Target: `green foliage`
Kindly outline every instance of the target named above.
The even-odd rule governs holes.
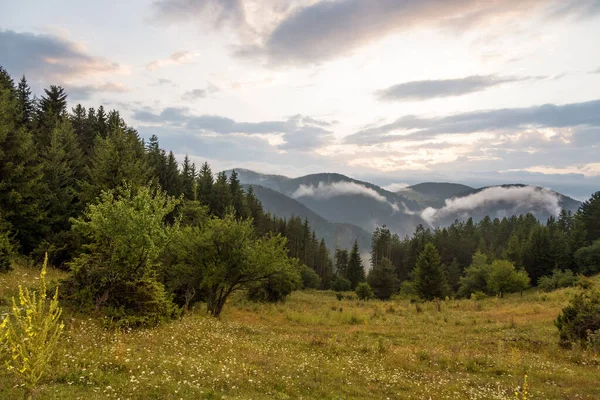
[[[103,311],[118,324],[121,317],[140,316],[141,320],[135,323],[146,321],[153,324],[160,320],[173,317],[170,301],[156,282],[159,258],[178,226],[170,227],[165,224],[165,217],[173,211],[178,202],[158,189],[147,187],[135,188],[128,184],[116,191],[102,192],[98,203],[90,205],[81,218],[72,221],[74,231],[81,235],[86,243],[83,247],[84,252],[70,263],[71,273],[69,277],[64,283],[67,298],[82,310],[93,308]],[[147,299],[137,305],[132,299],[137,297]]]
[[[433,244],[428,243],[417,260],[414,275],[415,286],[418,294],[422,299],[431,300],[435,298],[444,298],[448,291],[447,282],[441,263],[439,253]]]
[[[409,298],[414,298],[418,297],[418,293],[414,283],[415,282],[406,280],[407,281],[403,281],[400,285],[399,293],[402,297]]]
[[[538,288],[546,292],[550,292],[560,288],[569,287],[574,286],[577,282],[577,278],[571,270],[565,270],[555,269],[551,276],[545,276],[539,279],[538,284]]]
[[[305,265],[301,265],[300,269],[300,273],[302,282],[302,287],[305,289],[318,289],[321,285],[321,280],[317,273],[311,268]]]
[[[359,300],[368,300],[374,297],[374,293],[371,287],[370,286],[367,282],[362,282],[357,285],[355,291],[356,294]]]
[[[10,238],[10,233],[6,225],[2,220],[0,215],[0,273],[7,272],[11,271],[11,261],[13,254],[14,250]]]
[[[47,299],[45,275],[46,275],[47,257],[46,257],[40,274],[39,285],[39,292],[32,292],[19,286],[19,300],[18,305],[13,296],[12,303],[12,312],[0,322],[0,351],[6,351],[8,356],[5,366],[7,370],[21,380],[26,391],[26,398],[28,398],[48,369],[49,363],[54,353],[60,338],[64,325],[59,321],[62,310],[58,305],[58,289],[57,287],[52,300]]]
[[[451,263],[444,266],[444,271],[449,288],[454,294],[459,290],[460,280],[462,273],[460,266],[456,258],[454,258]]]
[[[351,291],[351,284],[349,280],[343,277],[337,276],[335,276],[332,281],[331,284],[331,289],[337,292]]]
[[[589,199],[582,204],[575,218],[581,222],[587,234],[586,238],[589,243],[600,239],[600,190],[592,195]]]
[[[392,295],[398,291],[400,283],[395,269],[391,263],[387,258],[384,258],[370,270],[367,281],[370,286],[373,290],[375,297],[382,300],[388,300]]]
[[[351,283],[351,289],[355,289],[359,283],[365,281],[365,273],[360,254],[357,241],[356,240],[350,253],[346,270],[348,279]]]
[[[579,272],[585,275],[590,275],[600,273],[600,240],[596,240],[589,246],[584,247],[580,248],[575,252],[574,256]]]
[[[473,293],[478,291],[483,292],[487,292],[488,288],[488,284],[487,283],[492,270],[491,265],[487,263],[487,256],[479,252],[474,254],[471,265],[464,270],[464,276],[460,278],[460,284],[458,292],[458,295],[462,297],[468,297]]]
[[[569,347],[574,343],[579,343],[584,346],[590,335],[596,334],[600,329],[600,292],[594,291],[587,291],[576,295],[573,299],[562,311],[562,312],[554,322],[559,331],[560,339],[560,344],[565,347]]]
[[[300,277],[296,261],[288,258],[286,246],[286,239],[279,235],[255,239],[251,220],[236,220],[234,214],[227,214],[224,219],[212,218],[207,224],[207,228],[201,233],[200,250],[202,254],[203,275],[202,286],[207,292],[207,311],[214,316],[219,316],[229,295],[239,289],[252,287],[257,284],[270,281],[272,285],[278,291],[278,295],[282,295],[287,289],[286,284],[293,282],[294,286],[299,283]]]
[[[491,293],[498,294],[502,297],[507,293],[521,292],[529,286],[530,280],[526,272],[524,271],[517,271],[513,263],[506,260],[497,260],[492,263],[490,273],[487,282],[487,287]]]

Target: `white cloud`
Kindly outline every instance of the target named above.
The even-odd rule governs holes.
[[[397,192],[402,190],[405,189],[410,186],[408,183],[393,183],[386,186],[383,186],[382,188],[388,191],[393,192]]]
[[[511,169],[506,171],[511,172],[516,172],[523,171],[536,173],[549,174],[556,174],[560,175],[569,174],[579,174],[583,175],[587,177],[600,177],[600,163],[588,163],[590,164],[576,165],[564,167],[540,166],[536,166],[520,169]]]
[[[150,71],[166,66],[171,65],[178,64],[182,64],[190,61],[197,55],[187,51],[180,51],[172,53],[168,58],[155,60],[151,62],[146,65],[146,69]]]
[[[395,211],[399,211],[398,204],[389,202],[387,198],[376,191],[363,185],[353,182],[339,182],[327,183],[322,181],[316,186],[312,185],[300,185],[296,191],[292,195],[293,198],[306,197],[312,197],[321,200],[327,200],[335,197],[349,195],[360,195],[372,198],[379,202],[388,204]]]
[[[526,186],[522,187],[493,187],[484,189],[476,193],[463,197],[446,199],[444,207],[437,209],[430,207],[422,211],[421,215],[423,219],[432,225],[438,220],[450,216],[468,212],[483,206],[488,206],[502,204],[508,204],[511,208],[520,209],[524,208],[529,209],[542,209],[555,215],[559,214],[561,210],[559,203],[559,197],[555,192],[531,186]]]

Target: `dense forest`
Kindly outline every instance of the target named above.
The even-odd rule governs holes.
[[[223,171],[215,176],[206,162],[198,169],[186,156],[181,166],[173,153],[161,149],[155,135],[146,144],[136,130],[126,124],[117,111],[76,106],[68,111],[67,94],[61,86],[49,86],[40,98],[33,97],[25,76],[16,84],[6,71],[0,68],[0,270],[10,270],[10,257],[17,252],[39,263],[47,252],[51,264],[71,271],[70,278],[62,283],[64,297],[79,308],[101,310],[117,319],[131,315],[172,315],[171,300],[183,308],[198,300],[208,301],[212,314],[218,315],[228,295],[239,288],[247,288],[250,297],[265,300],[279,300],[292,290],[300,287],[329,288],[333,272],[332,257],[323,239],[317,238],[307,221],[296,217],[284,219],[266,213],[251,189],[244,191],[234,170],[228,177]],[[136,308],[150,300],[157,301],[163,309],[141,312]]]
[[[235,171],[215,175],[206,161],[199,169],[186,155],[181,166],[173,153],[162,150],[155,135],[146,144],[136,130],[126,124],[117,111],[76,106],[67,110],[67,94],[61,86],[50,86],[40,98],[34,98],[24,76],[16,85],[6,71],[0,68],[0,270],[9,270],[12,254],[19,253],[38,263],[46,253],[52,265],[71,271],[68,279],[61,283],[64,298],[81,310],[100,310],[115,320],[136,324],[157,323],[162,317],[171,317],[198,301],[206,301],[212,315],[219,315],[230,293],[244,288],[252,300],[279,301],[294,289],[305,287],[340,291],[357,290],[365,297],[388,298],[397,293],[429,299],[457,296],[467,297],[475,293],[502,295],[536,285],[552,288],[573,283],[577,274],[589,275],[600,272],[600,192],[593,195],[575,214],[566,211],[542,224],[531,214],[492,220],[488,217],[477,223],[471,220],[436,229],[419,226],[411,237],[401,238],[385,226],[376,229],[372,238],[370,270],[366,275],[358,245],[331,253],[324,240],[317,237],[307,221],[296,217],[286,219],[267,214],[250,187],[245,191]],[[149,310],[139,310],[145,304],[153,304]]]

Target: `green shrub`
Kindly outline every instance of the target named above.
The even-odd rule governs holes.
[[[471,298],[472,300],[479,301],[485,299],[489,297],[486,293],[479,291],[478,291],[471,293],[470,299]]]
[[[412,298],[418,297],[417,291],[414,282],[410,281],[406,280],[408,281],[404,281],[400,284],[400,288],[399,292],[402,297],[411,298]]]
[[[11,264],[11,260],[13,252],[13,248],[9,238],[9,232],[0,232],[0,272],[7,272],[12,269]]]
[[[351,282],[347,279],[342,277],[336,276],[332,281],[331,285],[331,289],[337,292],[340,292],[347,291],[351,290]]]
[[[538,287],[541,291],[550,292],[560,288],[569,287],[574,286],[577,282],[577,278],[571,270],[567,270],[563,271],[559,269],[555,269],[551,276],[545,276],[541,277],[538,281]]]
[[[302,283],[303,289],[318,289],[321,285],[321,280],[319,276],[315,271],[315,270],[303,264],[300,268],[300,272]]]
[[[564,347],[570,347],[572,343],[578,343],[585,345],[591,334],[595,335],[600,328],[600,292],[594,291],[587,291],[576,295],[572,301],[562,311],[562,312],[554,322],[559,331],[560,339],[560,344]]]
[[[45,280],[47,261],[46,256],[40,275],[40,285],[39,292],[32,292],[19,286],[19,303],[12,299],[12,313],[2,320],[0,324],[0,351],[6,350],[8,354],[5,365],[8,371],[22,381],[22,385],[25,389],[25,398],[29,399],[38,382],[47,371],[51,359],[61,336],[64,326],[60,321],[62,310],[58,305],[58,287],[52,299],[48,301]]]
[[[580,273],[586,275],[590,275],[595,274],[600,272],[600,240],[597,240],[590,246],[580,248],[575,252],[574,257]]]
[[[374,294],[372,289],[369,284],[365,282],[360,282],[357,286],[355,290],[356,296],[357,294],[358,299],[363,300],[368,300],[374,297]]]

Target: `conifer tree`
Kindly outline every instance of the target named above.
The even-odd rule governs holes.
[[[186,155],[183,163],[181,175],[182,185],[182,189],[184,197],[189,200],[196,200],[196,182],[197,174],[195,165],[191,162],[187,154]]]
[[[341,277],[348,278],[348,265],[349,257],[347,249],[335,249],[335,264],[336,274]]]
[[[244,192],[237,174],[235,170],[233,170],[229,178],[229,184],[231,195],[232,205],[235,211],[236,218],[241,219],[247,218],[249,214],[247,205],[245,201],[245,197]]]
[[[418,257],[414,273],[415,287],[419,296],[424,299],[429,300],[436,298],[443,298],[447,293],[447,284],[443,269],[440,261],[440,257],[438,251],[432,243],[428,243]]]
[[[230,190],[225,172],[220,172],[217,177],[216,181],[213,185],[211,193],[211,210],[217,217],[224,218],[227,213],[228,208],[232,206],[232,198]]]
[[[20,117],[18,122],[20,127],[24,127],[30,130],[35,110],[30,88],[24,75],[22,77],[18,84],[17,89],[17,99],[19,106],[19,113]]]
[[[212,200],[212,190],[214,182],[214,177],[211,169],[208,163],[204,162],[200,170],[198,180],[198,200],[202,203],[208,206],[211,212],[214,208]]]
[[[359,283],[365,281],[365,271],[362,262],[357,241],[355,240],[354,244],[351,251],[348,259],[347,272],[347,277],[351,284],[351,289],[354,290]]]
[[[590,243],[596,240],[600,239],[600,191],[595,193],[587,200],[583,203],[578,212],[576,218],[581,222],[587,233],[586,240]]]
[[[383,300],[389,299],[392,295],[398,291],[400,283],[396,274],[395,269],[390,261],[384,257],[370,270],[367,280],[368,283],[372,289],[376,298]]]

